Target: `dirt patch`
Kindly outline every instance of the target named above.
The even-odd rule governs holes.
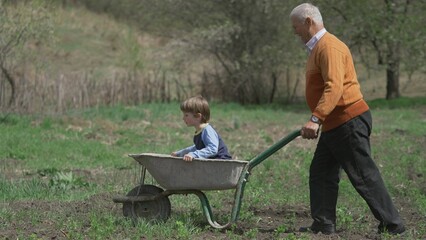
[[[32,211],[34,216],[39,216],[33,219],[21,219],[20,221],[8,222],[8,228],[0,233],[1,239],[15,239],[20,236],[29,236],[34,235],[42,239],[69,239],[68,234],[54,218],[55,214],[60,213],[61,218],[73,217],[75,219],[83,219],[83,224],[81,228],[80,233],[86,232],[91,227],[90,218],[91,214],[105,215],[111,213],[118,217],[122,217],[121,204],[112,203],[112,194],[97,194],[84,201],[71,201],[66,203],[57,201],[20,201],[4,203],[0,206],[4,209],[24,211]],[[319,234],[313,235],[297,232],[301,226],[308,226],[311,222],[309,210],[308,206],[269,206],[260,208],[255,206],[248,208],[259,221],[252,223],[242,221],[238,221],[236,225],[237,227],[230,230],[216,231],[205,222],[199,223],[206,226],[204,231],[193,239],[227,239],[229,231],[236,235],[247,236],[247,232],[253,231],[256,232],[256,239],[282,239],[292,235],[297,238],[310,236],[314,239],[381,239],[381,236],[375,233],[375,220],[371,217],[366,217],[361,223],[370,228],[367,231],[361,232],[345,228],[345,226],[338,226],[338,233],[331,235],[325,235]],[[426,218],[409,209],[409,204],[405,206],[403,202],[399,202],[398,206],[404,209],[403,214],[407,227],[411,231],[421,221],[425,222]],[[419,236],[420,240],[426,236]],[[394,239],[401,239],[396,237]]]
[[[26,200],[5,202],[0,203],[0,209],[13,215],[12,220],[0,219],[0,239],[15,239],[25,236],[35,236],[41,239],[70,239],[70,234],[67,229],[70,219],[77,219],[81,224],[76,231],[87,234],[92,226],[91,216],[107,216],[111,214],[119,219],[124,219],[122,212],[122,205],[111,202],[116,193],[103,193],[94,195],[85,200],[64,202],[58,201]],[[347,224],[338,224],[337,233],[332,235],[312,234],[301,233],[297,230],[303,226],[309,226],[311,222],[309,206],[303,205],[271,206],[262,206],[250,205],[246,211],[250,211],[256,220],[245,221],[244,219],[238,221],[235,228],[218,231],[209,226],[200,209],[196,219],[200,219],[198,225],[204,230],[196,236],[190,236],[194,239],[229,239],[229,233],[239,235],[243,239],[249,239],[252,232],[256,239],[283,239],[287,238],[336,239],[405,239],[400,237],[386,238],[377,234],[377,222],[371,214],[364,216],[356,216],[354,221]],[[401,213],[404,220],[410,236],[415,236],[416,239],[426,239],[426,236],[422,236],[417,232],[416,227],[426,222],[426,217],[419,214],[413,206],[416,206],[411,200],[398,197],[395,203],[398,209],[402,209]],[[114,174],[99,170],[86,171],[82,170],[73,170],[74,174],[97,184],[102,184],[109,180],[117,183],[128,180],[120,179],[116,176],[129,176],[134,174],[134,170],[124,169]],[[123,232],[124,237],[137,230],[118,224],[115,232]],[[22,178],[22,175],[31,176],[21,172],[9,172],[7,176],[13,178]],[[228,217],[230,212],[218,208],[216,214]],[[172,214],[185,214],[180,210],[172,206]],[[10,159],[3,161],[9,164],[18,164],[17,160]],[[265,181],[277,181],[273,178],[266,178]],[[423,179],[423,175],[415,174],[415,177]],[[23,215],[17,218],[16,215]],[[228,205],[233,203],[225,203]]]
[[[72,201],[68,202],[56,201],[42,201],[38,200],[30,201],[17,201],[2,204],[0,207],[9,211],[21,214],[27,212],[31,212],[30,215],[35,217],[27,217],[6,223],[9,227],[0,233],[0,239],[16,239],[20,236],[29,236],[34,235],[42,239],[64,239],[68,238],[67,232],[60,227],[57,219],[53,216],[59,214],[61,218],[65,219],[71,216],[76,219],[85,219],[85,223],[83,224],[86,228],[90,227],[89,214],[93,214],[95,212],[103,213],[110,211],[117,206],[111,204],[111,196],[108,194],[99,194],[101,195],[96,195],[84,201]],[[80,230],[85,231],[85,229]]]

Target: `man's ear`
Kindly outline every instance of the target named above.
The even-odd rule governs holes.
[[[307,17],[305,20],[305,24],[308,24],[306,25],[311,26],[313,23],[313,21],[311,17]]]

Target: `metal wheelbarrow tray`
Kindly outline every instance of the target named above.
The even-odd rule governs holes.
[[[133,154],[128,156],[132,157],[142,165],[145,166],[148,171],[161,187],[168,190],[183,190],[187,189],[208,190],[222,190],[235,188],[237,186],[239,178],[243,169],[248,162],[247,161],[231,160],[209,159],[195,159],[190,162],[183,161],[181,157],[173,157],[169,155],[148,153],[144,153],[140,154]]]
[[[296,130],[285,137],[251,160],[250,161],[209,159],[195,159],[191,162],[186,162],[179,158],[168,155],[151,153],[133,154],[128,155],[141,164],[143,168],[141,180],[141,184],[132,189],[126,196],[117,196],[112,199],[117,203],[123,203],[123,215],[134,220],[141,218],[149,220],[166,220],[170,217],[171,207],[168,196],[175,194],[194,194],[199,197],[204,215],[211,226],[220,229],[227,228],[237,221],[242,201],[244,188],[250,174],[251,169],[258,165],[271,155],[296,138],[300,135],[300,130]],[[225,190],[227,189],[235,189],[234,202],[229,222],[223,225],[218,223],[214,220],[211,208],[208,200],[203,191],[208,190]],[[148,185],[144,184],[144,179],[146,169],[162,188],[152,185]]]

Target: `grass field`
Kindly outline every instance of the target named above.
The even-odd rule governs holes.
[[[178,103],[164,104],[149,104],[132,107],[116,107],[74,111],[59,116],[23,115],[2,115],[0,119],[0,238],[11,239],[313,239],[313,235],[296,232],[299,227],[310,224],[308,190],[308,169],[316,142],[298,138],[276,153],[254,169],[245,190],[238,222],[230,230],[216,231],[208,225],[202,213],[199,200],[193,195],[174,195],[170,197],[172,208],[171,218],[164,223],[150,223],[142,220],[135,224],[122,216],[121,204],[112,203],[113,196],[126,193],[139,183],[140,166],[128,154],[145,152],[168,153],[191,144],[193,129],[187,128],[182,121]],[[373,133],[371,137],[373,156],[381,172],[390,193],[408,228],[405,239],[426,239],[426,152],[426,98],[403,98],[395,101],[370,101],[374,120]],[[249,160],[292,131],[299,129],[309,115],[305,105],[284,106],[242,106],[235,104],[218,104],[212,103],[212,123],[225,140],[235,159]],[[377,222],[343,173],[340,189],[338,208],[338,233],[330,237],[318,235],[314,239],[401,239],[385,235],[379,237],[376,233]],[[233,190],[206,192],[219,221],[226,222],[229,217],[233,199]],[[148,176],[145,183],[156,184],[154,180]]]

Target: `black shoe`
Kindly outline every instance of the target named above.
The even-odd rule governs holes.
[[[311,232],[316,234],[320,232],[326,235],[330,235],[331,234],[336,233],[336,229],[335,224],[319,224],[314,222],[310,227],[301,227],[299,230],[299,232]]]
[[[391,235],[396,235],[404,233],[406,229],[405,228],[403,225],[397,225],[399,226],[389,227],[379,226],[378,231],[379,234],[387,233]]]

